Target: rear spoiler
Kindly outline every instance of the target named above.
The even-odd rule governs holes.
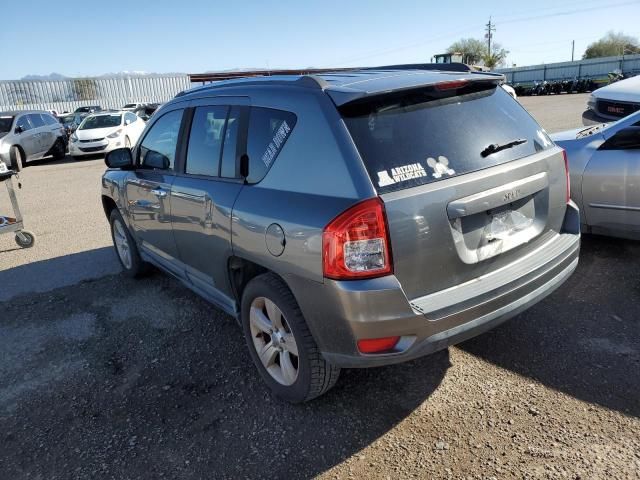
[[[336,106],[340,107],[352,102],[370,97],[389,94],[389,93],[407,91],[432,87],[438,89],[440,85],[445,89],[452,88],[456,85],[479,82],[488,83],[499,85],[505,81],[504,74],[469,71],[461,73],[448,71],[443,71],[437,82],[431,72],[425,72],[416,69],[412,71],[392,72],[387,76],[370,81],[365,85],[359,84],[357,89],[346,86],[333,86],[329,84],[323,85],[323,89],[330,97]]]

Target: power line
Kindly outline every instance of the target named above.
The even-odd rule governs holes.
[[[345,59],[331,64],[330,66],[335,66],[376,57],[429,44],[435,41],[453,38],[459,35],[469,34],[469,30],[473,29],[475,25],[471,25],[462,30],[424,39],[420,41],[409,44],[402,45],[388,49],[373,51],[369,53],[358,56]],[[629,1],[583,8],[564,11],[540,15],[535,15],[526,17],[514,18],[510,20],[500,20],[500,24],[516,23],[526,21],[565,16],[606,9],[640,4],[640,0]]]

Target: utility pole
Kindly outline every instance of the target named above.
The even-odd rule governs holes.
[[[575,40],[572,40],[572,49],[571,60],[573,63],[574,59],[574,52],[575,44]]]
[[[489,20],[489,21],[486,25],[486,32],[485,37],[487,40],[488,46],[488,50],[487,52],[488,56],[491,56],[491,45],[492,33],[495,32],[495,24],[492,23],[491,16]]]

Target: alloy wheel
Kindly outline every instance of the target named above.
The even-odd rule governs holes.
[[[113,234],[116,250],[120,259],[122,263],[126,269],[130,269],[132,266],[132,259],[130,247],[128,239],[125,231],[123,226],[119,220],[115,220],[113,223]]]
[[[292,385],[297,380],[299,363],[298,348],[295,338],[282,312],[274,302],[265,297],[257,297],[251,303],[249,323],[254,347],[262,364],[271,377],[279,383],[286,386]]]

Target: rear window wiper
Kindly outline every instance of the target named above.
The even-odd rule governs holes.
[[[481,152],[481,157],[485,157],[503,150],[519,145],[526,143],[528,141],[525,139],[517,139],[510,142],[502,144],[492,144],[487,147]]]

